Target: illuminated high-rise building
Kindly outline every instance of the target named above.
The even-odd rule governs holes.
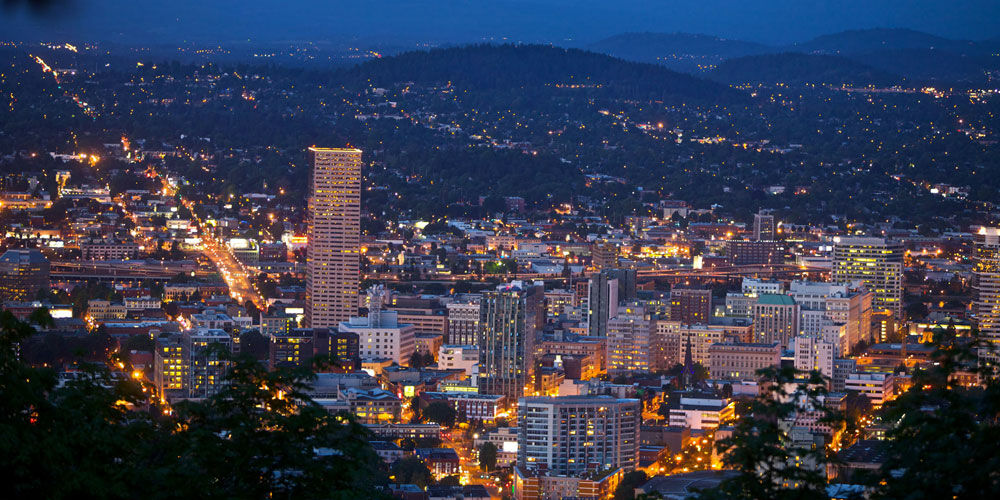
[[[218,393],[227,383],[225,377],[231,365],[223,352],[238,353],[238,340],[226,332],[218,329],[203,329],[174,333],[164,333],[155,340],[154,361],[154,381],[159,393],[164,400],[171,401],[186,399],[203,399]]]
[[[1000,228],[982,228],[975,236],[973,287],[975,300],[973,306],[977,325],[982,336],[994,344],[995,348],[1000,349]],[[996,363],[1000,355],[983,350],[980,354],[980,359]]]
[[[860,282],[874,294],[873,311],[889,311],[898,319],[902,314],[903,249],[900,243],[882,238],[872,237],[837,237],[835,241],[833,255],[832,281],[836,283],[849,283]]]
[[[313,171],[311,194],[308,203],[309,214],[308,227],[308,249],[305,322],[312,328],[336,327],[339,323],[349,321],[358,311],[360,260],[360,204],[362,153],[359,149],[314,148],[309,149]]]
[[[616,316],[608,320],[607,325],[606,360],[608,373],[617,375],[632,372],[646,372],[650,371],[651,362],[650,357],[650,341],[656,327],[655,323],[641,306],[634,304],[629,304],[618,308]]]
[[[569,477],[582,475],[589,471],[623,469],[632,471],[638,463],[639,435],[642,414],[639,399],[619,399],[608,396],[565,396],[561,397],[526,397],[520,399],[518,407],[518,429],[517,468],[528,471],[544,471],[549,474]]]
[[[509,284],[501,285],[495,290],[484,292],[480,301],[480,327],[476,344],[479,348],[479,392],[483,394],[497,394],[506,396],[509,401],[515,401],[524,394],[525,385],[532,379],[535,365],[534,361],[536,338],[545,321],[544,287],[515,281]]]
[[[13,249],[4,252],[0,257],[0,301],[27,301],[34,300],[40,291],[49,287],[50,262],[39,250],[31,249]]]

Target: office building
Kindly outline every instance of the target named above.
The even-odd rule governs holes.
[[[619,259],[617,246],[612,243],[595,243],[591,245],[592,265],[596,270],[614,269],[619,267]]]
[[[589,474],[570,476],[548,474],[544,471],[526,471],[519,467],[514,467],[512,490],[513,495],[512,500],[590,499],[611,499],[625,475],[625,470],[621,468],[610,470],[596,470]],[[498,464],[501,457],[504,453],[498,453]]]
[[[607,340],[606,355],[607,371],[611,374],[615,375],[633,372],[650,372],[650,341],[655,325],[643,308],[633,304],[628,306],[619,307],[616,316],[610,319],[607,324]]]
[[[448,320],[446,343],[453,345],[475,345],[479,328],[479,324],[480,306],[478,301],[472,301],[468,302],[454,302],[447,304],[447,322]]]
[[[360,260],[360,227],[361,151],[356,149],[309,148],[313,170],[311,195],[308,201],[308,235],[305,321],[308,327],[317,328],[335,327],[342,322],[348,322],[358,311]]]
[[[154,357],[154,383],[163,402],[170,401],[187,397],[188,377],[189,369],[182,334],[162,334],[155,340]]]
[[[794,367],[798,370],[807,372],[816,371],[820,372],[823,376],[829,378],[831,385],[834,375],[834,360],[836,357],[836,347],[832,344],[821,339],[814,338],[809,336],[798,336],[793,339],[794,363]]]
[[[709,355],[709,373],[712,378],[732,380],[756,380],[758,370],[779,365],[781,361],[781,348],[777,342],[764,343],[724,342],[710,345],[708,349]]]
[[[733,292],[727,293],[725,307],[725,316],[733,318],[745,318],[749,319],[753,305],[757,302],[757,298],[762,294],[783,294],[785,291],[782,282],[764,280],[752,278],[743,278],[740,292]]]
[[[793,281],[790,285],[788,293],[800,307],[801,312],[799,330],[802,335],[820,338],[835,345],[837,356],[846,356],[850,350],[862,340],[869,342],[873,340],[871,331],[874,294],[862,288],[852,287],[846,284],[800,281]],[[841,326],[844,332],[841,336]]]
[[[470,376],[476,372],[479,360],[479,350],[475,346],[469,345],[455,345],[445,344],[440,347],[437,356],[438,369],[445,370],[460,369]]]
[[[776,239],[776,226],[775,219],[773,215],[759,213],[754,215],[753,228],[753,239],[756,241],[770,241]]]
[[[1000,351],[1000,228],[983,228],[978,231],[975,237],[973,279],[972,283],[974,294],[973,312],[977,326],[984,339],[992,343]],[[1000,353],[983,350],[980,353],[980,361],[996,364],[1000,357]]]
[[[400,322],[414,325],[417,334],[438,334],[443,339],[447,338],[448,332],[448,318],[447,309],[436,299],[428,299],[413,297],[397,297],[389,308],[397,312],[397,316]]]
[[[868,398],[873,406],[880,406],[891,398],[893,394],[894,378],[892,374],[881,372],[856,372],[849,374],[845,381],[845,391],[856,391],[860,395]]]
[[[315,355],[314,342],[314,332],[310,329],[292,329],[276,333],[270,336],[269,345],[269,364],[272,370],[279,367],[297,367],[308,366],[312,361]]]
[[[874,294],[873,311],[890,311],[895,318],[900,318],[902,313],[903,263],[903,248],[900,243],[882,238],[868,237],[839,237],[834,239],[832,281],[836,283],[851,283],[860,282]]]
[[[763,241],[731,240],[726,243],[727,255],[731,265],[736,266],[765,265],[780,264],[783,257],[783,253],[778,242],[769,240]]]
[[[125,241],[114,239],[87,238],[80,241],[79,244],[82,260],[126,260],[135,259],[139,254],[139,245],[133,241]]]
[[[166,401],[173,401],[183,399],[203,399],[212,396],[224,387],[225,379],[230,363],[225,357],[226,353],[232,353],[238,351],[236,340],[226,331],[215,329],[192,330],[179,333],[163,334],[156,339],[154,354],[154,382],[162,398]]]
[[[638,400],[614,398],[610,396],[567,396],[563,397],[529,397],[520,399],[518,407],[518,468],[527,471],[545,471],[553,475],[566,476],[579,476],[590,470],[613,470],[621,467],[629,471],[637,466],[641,406]]]
[[[708,430],[717,428],[735,418],[735,402],[725,397],[695,392],[678,392],[671,394],[669,401],[669,426],[674,427],[686,428],[694,430]]]
[[[39,291],[49,289],[50,267],[49,261],[39,250],[31,249],[13,249],[5,251],[0,257],[0,301],[28,301],[35,300]]]
[[[676,286],[671,289],[670,304],[670,320],[677,321],[687,324],[707,324],[712,316],[712,294],[710,289]]]
[[[743,342],[750,339],[753,327],[749,322],[729,324],[684,324],[677,321],[657,320],[652,331],[653,337],[650,344],[652,370],[666,370],[683,363],[688,349],[691,351],[692,361],[707,367],[710,363],[710,349],[713,344],[725,342]]]
[[[354,372],[361,369],[360,346],[359,336],[355,333],[346,331],[342,332],[329,329],[315,329],[313,333],[313,346],[315,355],[327,357],[331,364],[329,368],[323,371],[344,372]]]
[[[571,290],[561,289],[545,290],[546,310],[547,320],[557,321],[564,318],[567,307],[571,309],[574,307],[574,295]]]
[[[593,337],[606,337],[608,320],[616,313],[619,302],[619,285],[618,280],[612,277],[610,273],[600,272],[592,275],[590,279],[588,289],[587,314],[588,334]]]
[[[195,330],[184,332],[183,337],[186,345],[188,357],[189,391],[189,398],[196,399],[203,399],[212,396],[224,387],[226,377],[230,364],[225,353],[231,354],[238,351],[236,340],[227,332],[217,329],[207,330]]]
[[[783,349],[788,348],[790,339],[799,333],[800,308],[791,297],[786,295],[764,294],[759,296],[757,302],[753,305],[751,315],[754,325],[754,337],[757,342],[777,342]]]
[[[509,284],[501,285],[495,290],[484,292],[480,301],[480,330],[476,344],[479,349],[479,392],[485,394],[496,394],[506,396],[508,401],[515,401],[524,394],[525,387],[531,380],[534,370],[534,352],[539,330],[544,326],[545,319],[544,300],[544,287],[516,281]]]
[[[399,323],[395,311],[384,311],[373,305],[366,317],[352,317],[349,321],[340,323],[339,328],[340,332],[354,333],[358,336],[359,354],[363,360],[388,359],[400,365],[408,365],[416,347],[416,333],[414,325]]]

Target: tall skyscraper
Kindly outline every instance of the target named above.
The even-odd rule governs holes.
[[[544,287],[531,285],[516,281],[509,284],[499,286],[496,290],[484,292],[480,301],[480,328],[476,344],[479,348],[479,387],[480,393],[505,395],[511,402],[523,395],[525,386],[529,382],[534,370],[534,354],[536,338],[545,321],[544,298]]]
[[[975,300],[973,305],[976,322],[982,336],[993,344],[1000,351],[1000,228],[982,228],[975,236],[973,287]],[[982,350],[980,354],[980,360],[995,364],[1000,357],[997,352],[991,353]]]
[[[636,279],[637,275],[635,269],[605,269],[597,273],[592,274],[588,284],[588,293],[586,313],[589,332],[589,336],[602,337],[607,335],[607,321],[616,314],[620,301],[631,301],[635,299],[637,291]]]
[[[613,470],[620,467],[630,471],[638,465],[638,437],[641,420],[641,406],[637,399],[618,399],[608,396],[567,396],[563,397],[532,397],[520,398],[518,409],[518,449],[517,468],[529,471],[542,471],[561,476],[577,476],[593,470]]]
[[[602,272],[593,274],[588,284],[587,322],[589,335],[593,337],[605,337],[607,332],[607,323],[617,310],[619,299],[619,289],[618,280],[613,278],[607,273]]]
[[[836,283],[847,283],[860,282],[874,294],[873,311],[889,311],[897,318],[902,317],[903,249],[900,243],[882,238],[872,237],[838,237],[834,241],[832,281]]]
[[[31,249],[11,249],[0,255],[0,297],[0,301],[29,301],[35,299],[40,290],[49,288],[50,264],[48,260],[39,250]]]
[[[309,214],[308,227],[308,249],[305,320],[311,328],[336,327],[339,323],[348,321],[357,314],[358,307],[360,262],[360,204],[362,153],[359,149],[315,148],[309,149],[313,171],[311,194],[308,203]]]

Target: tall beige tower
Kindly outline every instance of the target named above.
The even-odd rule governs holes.
[[[313,171],[311,195],[308,201],[309,218],[308,227],[307,295],[305,317],[308,326],[314,328],[335,327],[357,315],[358,305],[360,262],[360,205],[362,152],[357,149],[323,148],[309,148]]]
[[[983,338],[993,344],[1000,351],[1000,228],[988,227],[983,227],[975,236],[973,279],[974,300],[973,307],[976,323]],[[996,351],[990,352],[986,349],[980,349],[980,363],[988,362],[994,365],[1000,360],[1000,356]]]

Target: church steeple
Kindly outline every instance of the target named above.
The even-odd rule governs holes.
[[[692,357],[691,342],[690,337],[688,337],[686,346],[683,371],[684,381],[684,387],[688,389],[691,385],[691,380],[693,376],[694,370],[693,355]]]

